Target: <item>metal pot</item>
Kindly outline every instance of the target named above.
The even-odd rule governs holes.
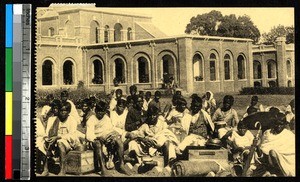
[[[222,143],[220,139],[216,138],[210,138],[206,143],[206,148],[211,149],[220,149],[222,147]]]

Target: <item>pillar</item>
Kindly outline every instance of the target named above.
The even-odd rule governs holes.
[[[261,62],[262,78],[262,86],[264,87],[268,87],[267,78],[268,77],[267,72],[268,71],[267,68],[267,64],[265,58],[264,53],[262,53],[260,54],[261,58]]]
[[[107,42],[114,42],[114,29],[111,28],[109,29],[108,30],[109,33],[107,34],[109,35],[108,39],[109,41]]]
[[[189,93],[192,93],[194,90],[193,81],[194,83],[193,75],[193,71],[190,69],[193,68],[193,62],[192,64],[193,55],[192,50],[193,52],[192,43],[192,39],[190,38],[181,38],[183,39],[178,39],[178,52],[179,52],[177,64],[178,62],[177,69],[178,67],[180,68],[174,71],[180,71],[180,78],[179,83],[180,81],[180,86]]]
[[[131,40],[135,40],[135,31],[133,30],[131,30]]]
[[[287,87],[287,78],[286,61],[286,45],[285,41],[286,41],[285,37],[278,37],[276,40],[276,45],[277,69],[277,74],[278,86],[281,87]]]
[[[104,34],[105,28],[101,27],[99,28],[98,29],[99,35],[98,33],[99,39],[98,37],[99,43],[104,43]]]
[[[247,75],[248,85],[249,87],[253,87],[254,86],[253,71],[253,59],[252,46],[252,42],[247,42],[248,54],[248,66],[247,64],[248,70],[248,77]]]
[[[127,41],[127,30],[121,30],[121,41]]]
[[[224,72],[225,72],[224,68],[224,64],[223,55],[224,57],[223,48],[223,42],[221,39],[219,42],[219,48],[220,50],[218,63],[217,63],[219,66],[219,74],[220,88],[219,92],[223,92],[224,90]]]

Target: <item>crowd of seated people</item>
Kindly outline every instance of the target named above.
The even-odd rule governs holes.
[[[137,164],[141,163],[144,156],[162,156],[164,162],[163,166],[170,169],[179,156],[190,146],[197,146],[204,147],[208,139],[220,139],[223,148],[228,149],[233,163],[243,164],[248,160],[250,148],[255,146],[255,155],[251,161],[251,171],[265,165],[267,170],[265,176],[295,176],[295,135],[291,130],[295,121],[294,100],[290,103],[285,113],[279,111],[274,113],[270,127],[257,139],[247,127],[247,117],[258,112],[265,112],[264,108],[258,101],[258,96],[253,96],[243,118],[239,118],[234,106],[235,98],[231,95],[226,95],[218,108],[212,92],[208,91],[203,97],[193,94],[190,105],[180,91],[174,93],[171,101],[163,109],[160,101],[161,93],[157,90],[152,98],[151,92],[138,92],[137,87],[132,85],[128,96],[123,95],[123,91],[117,87],[111,95],[109,102],[104,98],[97,98],[93,96],[82,99],[81,108],[76,108],[74,104],[70,99],[67,91],[62,91],[60,99],[54,98],[52,94],[47,97],[49,103],[44,106],[36,121],[37,130],[36,137],[37,163],[43,163],[41,175],[45,176],[49,174],[48,163],[49,158],[56,156],[60,159],[60,175],[66,175],[65,158],[70,150],[93,150],[95,157],[95,171],[105,176],[108,170],[115,166],[120,173],[130,175],[134,172],[125,167],[125,159]],[[253,146],[255,140],[260,144]]]

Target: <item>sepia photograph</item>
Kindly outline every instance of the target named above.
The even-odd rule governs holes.
[[[94,4],[52,4],[48,7],[37,7],[35,21],[35,88],[36,110],[35,123],[35,176],[96,177],[296,177],[295,106],[295,41],[294,8],[290,7],[218,7],[118,8],[98,7]]]

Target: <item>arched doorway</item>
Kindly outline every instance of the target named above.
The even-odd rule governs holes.
[[[253,78],[256,79],[261,79],[262,78],[262,74],[261,63],[259,61],[255,60],[253,62]]]
[[[203,60],[200,54],[195,54],[193,58],[193,76],[195,81],[203,81]]]
[[[47,60],[43,62],[42,69],[42,85],[53,85],[53,65],[52,61],[48,60]]]
[[[93,66],[94,76],[92,80],[92,83],[95,84],[103,84],[103,65],[101,61],[97,59],[93,61]]]
[[[174,64],[175,60],[169,55],[164,55],[162,58],[162,66],[163,64],[162,69],[163,67],[162,72],[164,75],[165,73],[169,75],[170,76],[174,77],[175,75],[174,76],[175,72],[175,62]]]
[[[149,74],[149,65],[148,60],[144,57],[140,57],[137,59],[138,63],[138,82],[141,83],[149,83],[150,79],[148,78],[150,77]]]
[[[245,79],[246,77],[246,73],[245,75],[246,71],[246,65],[244,56],[240,55],[239,55],[237,59],[238,73],[238,79]]]
[[[74,84],[74,65],[72,61],[68,60],[63,64],[63,81],[65,85],[70,85]]]
[[[277,65],[275,61],[273,60],[269,60],[267,64],[268,78],[277,78]]]
[[[99,43],[99,30],[98,32],[99,27],[99,23],[95,21],[92,21],[90,24],[90,43],[94,44],[95,43]]]
[[[121,31],[123,28],[121,24],[120,23],[116,23],[114,27],[114,41],[121,41]]]
[[[125,83],[126,81],[126,71],[125,67],[126,67],[125,63],[122,59],[118,58],[116,59],[115,60],[115,77],[119,82],[120,83]]]

